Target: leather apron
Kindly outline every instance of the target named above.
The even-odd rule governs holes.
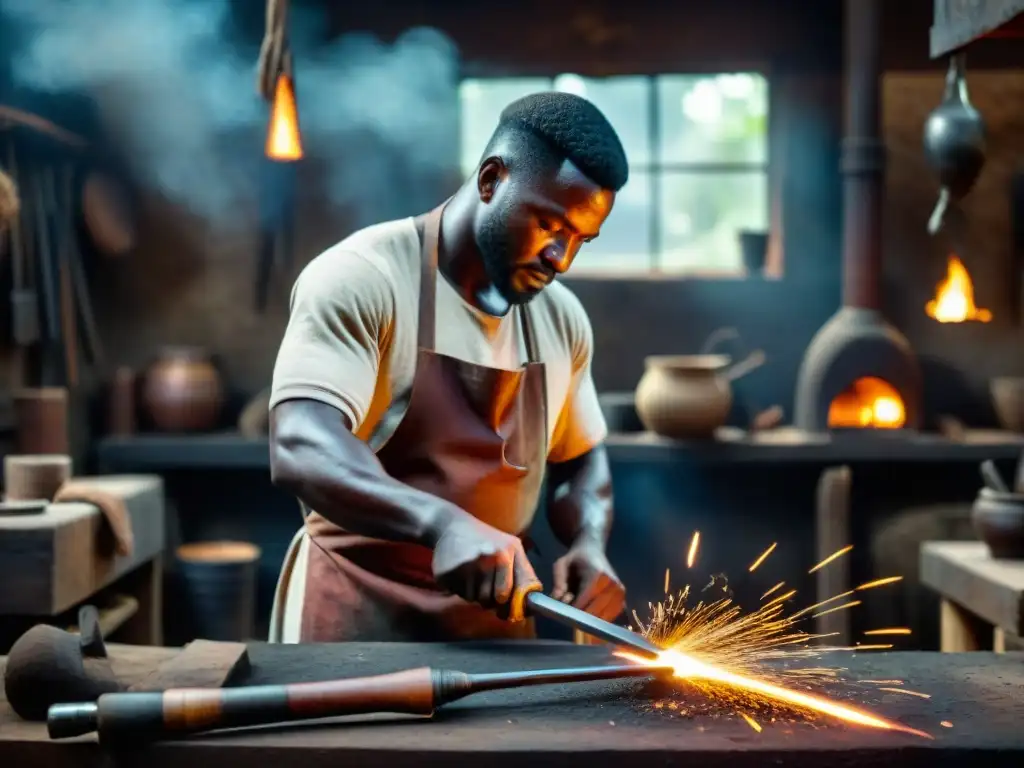
[[[426,216],[422,238],[418,326],[418,353],[413,382],[407,394],[392,405],[368,441],[390,476],[417,489],[446,500],[501,531],[522,537],[534,518],[545,471],[547,448],[546,382],[544,366],[539,360],[526,305],[515,307],[529,360],[515,371],[472,364],[435,351],[435,316],[438,250],[442,205]],[[301,624],[301,642],[384,641],[440,641],[466,639],[533,637],[532,621],[503,621],[495,613],[443,591],[432,576],[432,550],[422,545],[384,541],[348,533],[313,511],[306,519],[306,532],[310,538]]]

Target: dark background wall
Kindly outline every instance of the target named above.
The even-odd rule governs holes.
[[[463,71],[472,74],[600,74],[763,70],[770,80],[772,182],[785,269],[781,281],[640,276],[629,279],[566,278],[589,311],[596,337],[595,374],[600,391],[633,389],[649,354],[695,351],[716,327],[735,326],[749,346],[764,348],[770,364],[739,383],[739,401],[791,408],[797,369],[807,342],[839,304],[841,192],[838,164],[843,102],[841,7],[839,0],[730,0],[712,4],[593,0],[522,0],[516,4],[395,0],[379,4],[293,3],[323,8],[322,38],[363,29],[388,40],[411,26],[428,25],[444,31],[458,47]],[[885,3],[885,138],[890,150],[885,212],[886,312],[925,357],[927,398],[933,411],[985,419],[989,376],[1024,372],[1015,304],[1018,273],[1012,256],[1008,189],[1023,140],[1014,108],[1024,94],[1024,50],[1013,41],[986,42],[969,56],[970,85],[975,103],[989,121],[991,156],[967,207],[973,224],[969,251],[961,254],[976,283],[979,302],[996,313],[989,326],[939,326],[922,311],[944,269],[947,247],[923,232],[937,190],[922,160],[920,139],[925,116],[939,102],[944,68],[926,56],[932,4],[927,0]],[[142,365],[160,343],[202,344],[218,352],[232,386],[250,394],[267,385],[284,323],[290,276],[278,277],[275,300],[264,316],[252,311],[255,208],[241,206],[210,222],[186,211],[179,203],[140,188],[140,246],[127,260],[94,263],[93,285],[112,362]],[[783,542],[770,575],[809,588],[804,574],[813,557],[813,497],[819,466],[707,466],[697,463],[615,466],[619,521],[611,555],[639,604],[658,596],[664,564],[679,563],[691,530],[703,530],[708,562],[727,572],[739,572],[771,540]],[[264,545],[263,603],[297,519],[291,499],[267,495],[266,473],[210,471],[167,475],[185,538],[250,537]],[[855,493],[864,537],[874,522],[903,507],[935,500],[968,500],[977,488],[976,468],[906,464],[893,481],[891,468],[871,464],[855,470]],[[296,268],[353,229],[356,215],[323,195],[323,169],[312,152],[302,167]],[[452,189],[458,158],[452,153],[451,171],[400,184],[359,216],[379,219],[419,213]],[[0,99],[27,104],[88,134],[91,121],[68,101],[12,90]],[[234,25],[252,62],[262,29],[262,9],[254,3],[234,6]],[[359,154],[385,150],[366,137],[345,137],[354,166]],[[259,147],[260,136],[238,134],[237,140]],[[541,559],[547,564],[557,553],[548,548]],[[863,571],[873,568],[865,549]]]
[[[768,4],[747,0],[678,9],[645,0],[624,5],[610,2],[526,2],[507,9],[461,2],[429,3],[395,0],[380,6],[297,3],[326,10],[319,29],[324,38],[351,31],[370,31],[387,40],[415,25],[430,25],[444,32],[457,45],[464,71],[477,74],[578,73],[584,75],[762,69],[770,78],[772,186],[776,193],[784,266],[782,281],[637,276],[633,279],[566,278],[590,312],[597,341],[595,376],[601,390],[631,390],[641,375],[646,354],[695,351],[712,330],[725,325],[737,326],[748,345],[766,349],[770,364],[740,384],[741,396],[790,408],[797,367],[809,338],[838,305],[841,207],[838,146],[842,133],[841,2],[817,2],[813,14],[798,0]],[[1019,336],[1014,308],[1017,270],[1011,263],[1008,187],[1020,144],[1013,95],[1024,88],[1024,77],[1016,71],[971,71],[971,95],[988,120],[993,153],[968,207],[973,223],[971,252],[962,256],[976,282],[979,300],[996,312],[996,322],[987,327],[940,326],[924,316],[923,305],[944,270],[946,249],[923,232],[936,193],[919,148],[923,120],[941,96],[942,64],[928,61],[926,45],[931,3],[915,1],[885,6],[885,60],[892,70],[885,80],[885,132],[890,151],[886,211],[886,311],[925,356],[937,356],[963,374],[958,385],[975,406],[943,403],[946,371],[928,378],[929,394],[947,411],[955,406],[979,412],[989,375],[1021,372],[1012,350]],[[267,384],[286,315],[287,291],[294,273],[277,277],[273,304],[263,317],[252,311],[252,279],[256,245],[253,208],[239,207],[215,221],[199,220],[172,201],[140,189],[141,243],[131,259],[96,265],[94,280],[104,333],[114,362],[142,364],[161,343],[201,343],[219,353],[233,387],[251,393]],[[303,168],[296,268],[354,228],[349,210],[324,201],[316,156],[310,156]],[[451,174],[396,188],[378,211],[361,211],[364,220],[417,213],[450,190],[457,172],[454,154]],[[1008,40],[986,43],[968,60],[971,67],[1011,67],[1024,57]],[[262,15],[234,9],[239,39],[255,47],[261,34]],[[79,127],[86,122],[59,100],[17,95]]]

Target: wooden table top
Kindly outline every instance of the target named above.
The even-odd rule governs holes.
[[[922,582],[946,599],[951,600],[992,625],[1008,631],[1018,637],[1024,636],[1024,561],[994,560],[985,544],[980,542],[927,542],[922,546],[920,575]]]
[[[821,693],[933,735],[933,739],[848,725],[820,717],[815,722],[748,708],[764,730],[756,733],[730,706],[714,705],[693,689],[673,693],[683,706],[656,708],[652,684],[634,680],[540,687],[479,694],[441,709],[432,720],[384,715],[218,734],[131,751],[106,752],[90,738],[50,743],[42,725],[0,720],[0,764],[65,768],[159,768],[183,765],[194,768],[270,765],[280,768],[351,768],[364,765],[477,767],[485,759],[487,768],[557,766],[578,757],[590,768],[620,768],[624,764],[761,768],[765,765],[810,766],[963,766],[972,761],[1017,768],[1024,759],[1024,696],[1024,654],[869,653],[832,655],[825,663],[844,668],[842,679]],[[273,684],[382,673],[424,665],[475,672],[585,665],[610,662],[607,648],[535,641],[528,643],[291,645],[249,647],[250,670],[238,684]],[[879,688],[907,689],[923,695],[912,695]],[[903,680],[902,684],[869,681]]]

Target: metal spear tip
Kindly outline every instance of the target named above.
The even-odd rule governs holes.
[[[65,703],[52,705],[48,710],[47,719],[47,729],[50,739],[63,739],[75,737],[95,732],[98,728],[98,704],[87,702],[81,703]]]

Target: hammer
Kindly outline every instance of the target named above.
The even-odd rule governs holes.
[[[97,732],[102,744],[144,743],[219,730],[381,712],[430,716],[438,707],[479,692],[529,686],[650,676],[671,673],[671,667],[628,664],[603,666],[478,674],[424,667],[386,674],[321,682],[211,689],[171,689],[161,692],[119,692],[103,694],[94,702],[52,705],[46,720],[51,739],[64,739]]]

